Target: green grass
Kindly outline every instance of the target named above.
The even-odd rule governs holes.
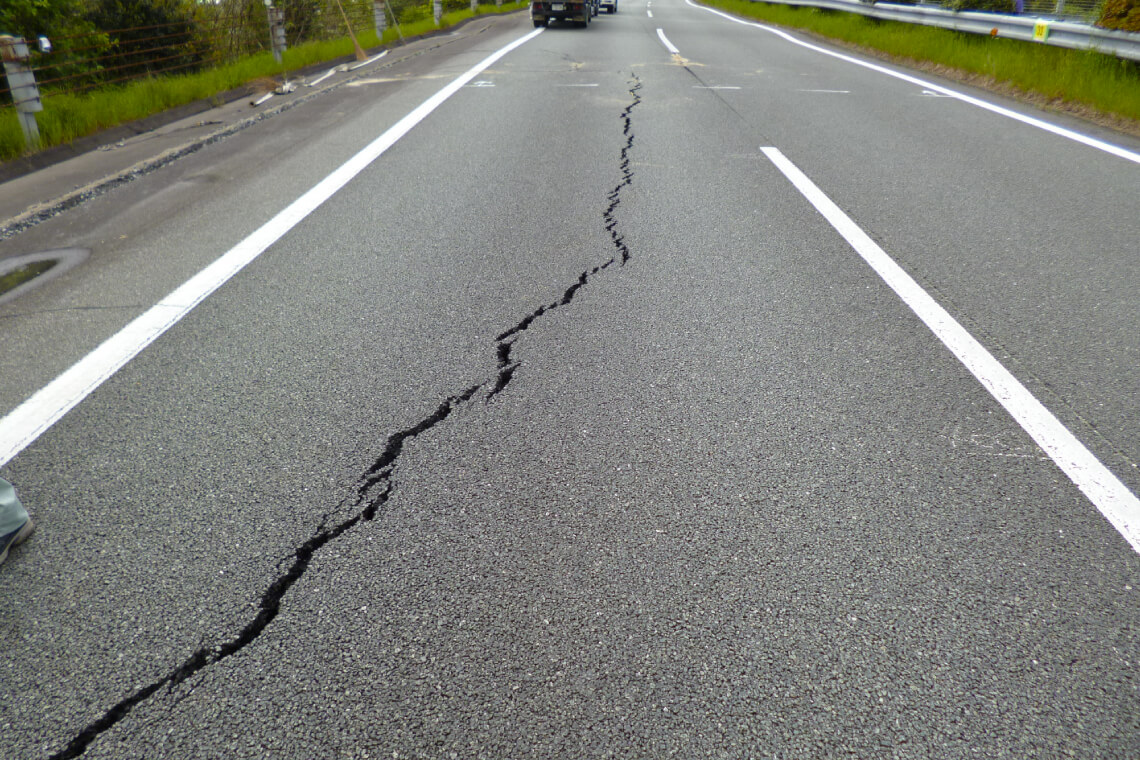
[[[43,148],[65,143],[126,122],[143,118],[180,105],[211,97],[261,78],[276,77],[315,64],[354,54],[352,40],[344,39],[310,43],[285,50],[281,65],[267,52],[193,74],[139,80],[124,86],[78,95],[44,93],[42,100],[45,109],[36,115]],[[501,9],[493,5],[481,5],[475,14],[469,8],[444,14],[440,28],[429,18],[402,25],[400,30],[405,38],[412,37],[456,24],[473,16],[509,12],[526,6],[518,2],[504,2]],[[11,108],[0,109],[0,161],[11,160],[27,153],[17,115]],[[400,37],[395,28],[388,28],[381,41],[372,30],[357,35],[359,43],[367,49],[394,43]]]
[[[876,20],[856,14],[741,0],[702,0],[707,4],[737,15],[813,32],[822,36],[851,43],[919,63],[930,63],[989,78],[996,82],[1049,100],[1082,105],[1129,119],[1140,120],[1140,64],[1092,51],[1076,51],[1036,43],[955,32],[926,26]]]

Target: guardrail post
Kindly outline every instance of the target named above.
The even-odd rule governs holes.
[[[267,8],[268,19],[270,30],[271,47],[275,60],[278,64],[282,63],[282,55],[286,48],[286,43],[284,23],[284,10],[273,7],[272,0],[265,0],[265,4]]]
[[[440,26],[442,17],[442,0],[433,0],[433,13],[436,26]]]
[[[387,27],[387,19],[385,7],[385,0],[373,0],[373,8],[374,28],[378,39],[382,42],[384,33]]]
[[[477,10],[478,0],[471,0],[470,4],[470,8],[473,13]]]
[[[12,99],[16,109],[27,148],[36,148],[41,141],[34,113],[44,110],[33,72],[26,64],[30,56],[28,45],[22,37],[0,36],[0,52]]]

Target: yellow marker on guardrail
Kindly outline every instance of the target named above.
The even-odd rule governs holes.
[[[1043,42],[1047,40],[1050,30],[1050,24],[1046,21],[1038,21],[1034,27],[1033,39],[1039,42]]]

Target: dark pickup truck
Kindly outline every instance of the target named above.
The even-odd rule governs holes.
[[[578,26],[585,28],[589,25],[590,21],[598,12],[598,0],[533,0],[530,9],[531,17],[535,27],[544,27],[552,20],[563,20],[576,22]]]

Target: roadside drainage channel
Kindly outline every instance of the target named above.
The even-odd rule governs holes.
[[[0,261],[0,305],[15,299],[26,292],[47,282],[73,268],[85,260],[90,252],[85,249],[73,248],[56,250],[24,255]]]

